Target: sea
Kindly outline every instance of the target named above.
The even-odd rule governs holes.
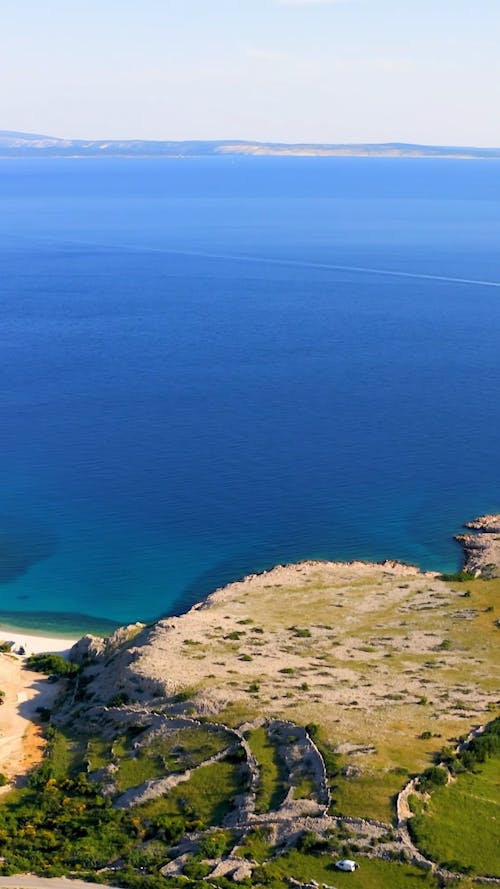
[[[459,569],[462,554],[453,537],[468,518],[500,509],[500,161],[446,159],[242,157],[144,159],[99,157],[0,160],[0,621],[5,625],[63,632],[106,631],[117,624],[180,613],[218,587],[253,572],[303,559],[362,560],[396,559],[447,573]]]

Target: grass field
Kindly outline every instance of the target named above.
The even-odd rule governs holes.
[[[353,889],[404,889],[417,889],[421,887],[428,889],[437,889],[439,884],[435,878],[429,873],[409,865],[355,856],[360,868],[355,873],[344,873],[335,869],[336,856],[321,854],[308,854],[294,850],[262,866],[262,876],[273,881],[273,885],[286,887],[289,876],[304,883],[313,880],[343,889],[344,886]]]
[[[221,824],[224,817],[231,809],[232,799],[241,789],[240,779],[238,767],[226,760],[196,770],[188,781],[182,783],[173,789],[168,795],[136,807],[135,812],[138,818],[144,818],[161,816],[186,818],[192,825],[198,829]]]
[[[284,763],[279,755],[276,745],[270,740],[264,728],[262,727],[250,732],[247,739],[252,751],[257,759],[260,769],[260,780],[256,802],[256,813],[261,814],[277,808],[283,800],[287,792],[286,771]]]
[[[115,777],[116,786],[121,791],[137,786],[146,781],[162,777],[170,773],[182,772],[195,768],[213,755],[222,751],[231,741],[229,735],[216,733],[205,728],[175,729],[167,735],[158,735],[151,738],[137,749],[128,746],[120,747],[115,743],[113,748],[115,755],[119,755],[119,765]]]
[[[493,758],[475,769],[475,773],[460,774],[455,782],[433,792],[426,811],[414,817],[411,822],[412,832],[420,849],[431,858],[440,862],[470,868],[477,874],[500,876],[500,758]]]
[[[365,769],[359,777],[347,778],[340,777],[334,780],[332,788],[333,810],[346,816],[355,817],[369,817],[391,824],[395,813],[394,798],[406,783],[407,777],[389,771]]]
[[[136,787],[146,781],[165,776],[167,772],[164,762],[161,756],[157,755],[153,755],[148,751],[140,750],[135,754],[130,754],[120,759],[118,770],[114,775],[114,779],[117,789],[122,792],[132,787]]]
[[[99,737],[93,737],[88,740],[87,745],[87,758],[90,771],[94,771],[98,769],[103,768],[109,764],[111,757],[111,752],[112,742]]]

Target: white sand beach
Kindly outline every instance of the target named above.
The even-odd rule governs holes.
[[[41,707],[50,709],[61,687],[61,682],[49,683],[45,677],[25,668],[26,658],[31,654],[50,651],[65,654],[77,640],[64,637],[38,635],[18,630],[6,629],[0,626],[0,641],[14,642],[10,653],[0,653],[0,688],[4,693],[3,702],[0,708],[0,772],[4,773],[11,782],[16,782],[31,768],[42,759],[43,742],[37,710]],[[5,785],[0,792],[8,790],[10,785]],[[19,651],[24,649],[24,655],[19,655]]]
[[[19,629],[14,629],[0,625],[0,642],[14,642],[10,652],[18,655],[23,648],[25,656],[36,653],[47,652],[54,652],[64,654],[68,651],[77,640],[77,637],[70,638],[57,635],[52,636],[41,634],[35,634]]]

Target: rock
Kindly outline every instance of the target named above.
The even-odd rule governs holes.
[[[500,514],[488,515],[481,516],[471,521],[465,523],[465,527],[487,533],[500,533]]]
[[[250,878],[252,873],[252,868],[249,862],[242,862],[240,866],[235,869],[232,875],[232,880],[235,882],[241,882]]]
[[[216,865],[210,876],[211,879],[223,877],[230,878],[235,882],[240,882],[250,878],[252,874],[252,864],[248,861],[242,859],[229,857],[229,858],[220,860]],[[163,873],[167,876],[164,869]]]
[[[500,514],[494,515],[485,515],[466,523],[466,526],[478,533],[457,535],[455,539],[462,545],[465,555],[463,570],[472,575],[488,578],[500,577]]]
[[[86,634],[74,644],[69,653],[69,660],[76,664],[82,665],[101,658],[105,649],[105,640],[101,638]]]
[[[345,778],[350,779],[355,778],[361,775],[362,771],[360,767],[355,765],[349,764],[342,768],[341,773]]]
[[[88,634],[84,635],[71,649],[69,653],[69,660],[77,664],[87,664],[94,661],[101,661],[108,658],[113,654],[120,650],[140,633],[145,627],[144,623],[136,622],[136,623],[118,628],[111,636],[104,638],[99,637]]]

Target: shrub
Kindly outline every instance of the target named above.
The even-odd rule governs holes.
[[[108,702],[108,707],[120,707],[126,705],[129,701],[129,695],[125,692],[119,692],[112,697]]]
[[[184,875],[193,880],[201,880],[208,875],[211,869],[209,865],[202,862],[193,857],[192,859],[185,864],[183,871]]]
[[[327,840],[324,839],[312,831],[304,831],[299,838],[297,844],[297,850],[304,852],[314,852],[325,848],[328,844]]]
[[[79,672],[80,668],[77,664],[71,663],[58,654],[50,653],[41,653],[39,654],[34,654],[28,657],[26,663],[27,668],[34,671],[44,673],[48,675],[52,674],[59,676],[70,676]]]
[[[431,766],[424,771],[420,777],[419,782],[420,788],[423,790],[429,790],[446,784],[448,780],[448,776],[446,770],[439,766]]]
[[[230,838],[227,833],[221,832],[217,832],[204,837],[200,842],[198,848],[199,855],[204,858],[213,859],[220,857],[227,849]]]
[[[444,573],[440,575],[438,579],[448,582],[469,582],[474,579],[474,575],[464,571],[458,571],[460,572],[448,573]]]

